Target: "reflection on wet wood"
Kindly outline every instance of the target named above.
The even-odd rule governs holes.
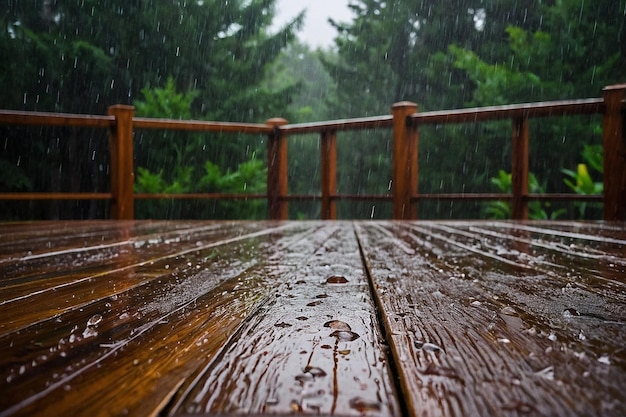
[[[365,414],[399,415],[399,406],[395,398],[373,304],[355,236],[342,224],[329,223],[327,227],[293,240],[269,259],[269,270],[275,281],[274,296],[242,328],[239,335],[228,343],[221,355],[199,375],[181,407],[187,413],[251,412],[262,413]]]
[[[359,225],[357,230],[369,269],[407,403],[414,415],[626,415],[626,364],[626,281],[626,243],[623,224],[615,228],[589,224],[564,226],[474,223],[381,223]]]
[[[92,221],[0,224],[0,416],[19,415],[266,415],[307,414],[389,416],[412,415],[626,415],[626,227],[623,223],[403,222],[200,222]]]

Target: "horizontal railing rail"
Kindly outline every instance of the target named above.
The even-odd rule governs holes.
[[[337,201],[393,201],[393,219],[417,219],[417,203],[423,200],[463,200],[468,201],[509,200],[512,205],[512,218],[527,219],[529,201],[558,200],[603,202],[605,220],[626,220],[626,147],[624,105],[626,84],[606,87],[602,98],[517,104],[501,106],[427,112],[419,113],[416,103],[402,102],[393,105],[391,115],[294,124],[280,118],[270,119],[264,124],[162,119],[135,117],[133,106],[116,105],[109,108],[109,115],[101,116],[0,110],[0,124],[105,128],[109,129],[109,147],[111,155],[111,191],[107,193],[37,193],[27,192],[0,193],[0,200],[111,200],[111,217],[118,219],[134,219],[134,202],[139,199],[267,199],[269,217],[273,219],[287,219],[289,201],[320,201],[322,219],[337,219]],[[133,136],[136,129],[147,129],[268,135],[267,192],[263,194],[221,193],[186,193],[185,194],[134,193]],[[508,119],[512,121],[512,193],[418,193],[418,174],[419,130],[420,126],[462,123],[472,123]],[[604,177],[604,191],[603,195],[553,194],[530,194],[528,188],[529,120],[534,118],[585,115],[603,115]],[[338,194],[337,189],[337,132],[391,128],[393,137],[391,189],[389,194]],[[319,195],[288,194],[287,155],[288,136],[318,133],[320,142],[321,188]]]
[[[518,104],[420,113],[414,113],[409,118],[411,126],[416,129],[420,126],[427,125],[433,125],[483,122],[509,119],[513,121],[513,146],[512,174],[513,194],[471,193],[417,194],[411,197],[412,202],[423,200],[451,200],[482,201],[506,198],[512,201],[512,217],[519,219],[528,219],[528,201],[556,201],[560,200],[577,201],[604,201],[604,196],[598,195],[564,194],[560,193],[542,194],[529,194],[527,181],[528,175],[528,127],[529,119],[534,118],[604,114],[606,109],[605,100],[600,98],[568,100]]]

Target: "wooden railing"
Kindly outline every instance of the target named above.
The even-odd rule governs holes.
[[[393,201],[393,219],[417,219],[417,202],[430,199],[475,200],[509,199],[512,204],[512,218],[517,219],[528,219],[528,202],[534,200],[573,200],[604,201],[604,220],[626,220],[626,146],[625,110],[626,84],[606,87],[602,98],[592,99],[548,102],[419,113],[416,103],[402,102],[393,105],[391,115],[290,125],[285,119],[277,118],[270,119],[264,124],[234,123],[155,119],[134,117],[133,106],[116,105],[109,108],[108,116],[94,116],[30,112],[0,111],[0,124],[108,128],[111,157],[111,193],[0,193],[0,200],[107,199],[111,199],[111,217],[117,219],[133,219],[135,199],[165,198],[234,199],[267,198],[269,218],[274,219],[288,219],[288,201],[301,200],[321,200],[321,219],[337,219],[337,200],[382,200]],[[153,129],[207,132],[230,132],[268,135],[267,194],[138,194],[133,192],[134,177],[133,158],[133,133],[135,129]],[[431,124],[464,123],[508,119],[512,122],[512,194],[418,194],[418,172],[419,126]],[[550,194],[528,194],[529,156],[529,120],[539,117],[598,114],[603,115],[604,175],[604,195]],[[391,127],[393,134],[391,195],[350,195],[337,193],[337,132]],[[292,135],[319,133],[321,145],[321,195],[289,195],[287,181],[287,138]]]

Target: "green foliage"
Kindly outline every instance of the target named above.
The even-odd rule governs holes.
[[[595,182],[590,175],[587,164],[595,170],[601,173],[603,168],[602,163],[603,158],[601,145],[585,145],[584,149],[582,153],[583,159],[588,163],[579,163],[576,170],[562,169],[566,177],[563,181],[571,190],[578,194],[585,195],[595,195],[602,194],[603,190],[603,182]],[[583,219],[587,218],[589,208],[596,211],[600,211],[602,205],[595,203],[580,202],[576,203],[579,218]]]
[[[21,168],[16,165],[5,160],[0,159],[0,190],[3,192],[8,192],[27,191],[32,189],[32,184],[30,180]]]
[[[284,48],[296,39],[294,33],[303,21],[300,15],[277,31],[270,29],[275,13],[275,0],[234,0],[226,2],[215,0],[182,2],[178,1],[151,2],[118,0],[48,1],[7,2],[0,10],[0,54],[5,58],[0,75],[0,108],[74,113],[105,114],[109,105],[136,103],[138,116],[257,122],[280,115],[290,104],[296,85],[286,84],[271,90],[262,85],[271,67]],[[76,177],[80,177],[81,187],[90,191],[108,192],[108,156],[107,141],[96,137],[89,132],[58,128],[10,130],[3,138],[8,145],[0,156],[1,161],[14,161],[21,155],[28,155],[21,168],[31,180],[33,189],[51,191],[78,191]],[[159,173],[170,183],[177,177],[179,167],[190,168],[196,182],[206,159],[235,170],[247,143],[239,138],[221,136],[208,139],[206,135],[137,131],[135,144],[137,166]],[[60,167],[75,167],[77,161],[90,161],[95,168],[78,175],[64,174],[61,180],[56,180]],[[107,215],[93,202],[80,202],[80,210],[100,217]],[[61,202],[58,211],[73,217],[80,217],[73,204]],[[24,216],[43,217],[47,214],[33,213]],[[263,150],[252,148],[250,154],[259,153]]]
[[[429,0],[410,0],[399,2],[376,0],[356,0],[350,3],[355,17],[351,23],[334,23],[339,32],[336,42],[338,59],[324,61],[337,84],[337,96],[329,105],[337,117],[387,114],[392,103],[406,99],[418,103],[420,111],[599,96],[603,86],[624,82],[622,69],[626,67],[626,44],[623,40],[626,0],[600,0],[596,2],[575,0],[544,1],[540,0],[456,0],[452,2]],[[485,192],[490,178],[496,176],[499,169],[510,169],[510,124],[489,123],[484,127],[468,127],[438,126],[432,129],[420,127],[420,192]],[[598,138],[601,124],[599,120],[586,117],[552,118],[531,122],[531,171],[545,179],[544,187],[551,192],[562,192],[565,188],[560,175],[561,168],[575,165],[578,157],[576,150]],[[365,142],[354,153],[370,152],[373,148]],[[440,211],[419,215],[442,218],[448,213]],[[365,172],[376,171],[375,166],[365,166]],[[476,215],[469,209],[459,217]],[[381,183],[387,176],[380,172]]]
[[[162,170],[156,173],[151,172],[147,169],[139,167],[134,192],[139,193],[163,194],[206,193],[237,194],[247,193],[254,194],[266,192],[266,185],[267,169],[262,161],[252,159],[239,164],[236,170],[223,172],[218,166],[208,161],[205,165],[205,171],[196,184],[192,167],[182,167],[177,170],[174,178],[171,182],[164,179]],[[234,200],[220,200],[210,205],[191,205],[181,201],[169,201],[163,200],[139,205],[137,218],[152,218],[185,217],[223,219],[245,219],[262,218],[265,214],[265,201],[252,199],[248,201]]]
[[[143,100],[135,100],[133,104],[136,110],[136,115],[144,117],[158,117],[174,119],[191,119],[191,109],[193,100],[197,98],[199,94],[199,90],[191,90],[185,93],[177,93],[173,77],[169,75],[164,88],[151,88],[147,86],[142,89]]]
[[[554,220],[565,214],[565,209],[551,210],[551,204],[547,202],[532,201],[528,203],[529,213],[529,218],[535,220]],[[511,206],[509,202],[501,201],[495,201],[484,205],[483,213],[487,218],[500,219],[511,219]],[[500,169],[497,177],[491,178],[491,182],[501,193],[510,194],[512,191],[512,174]],[[540,184],[535,175],[529,172],[528,183],[529,193],[534,194],[541,194],[545,192],[545,185]]]

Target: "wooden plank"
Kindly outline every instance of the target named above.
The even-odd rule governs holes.
[[[408,125],[407,120],[410,115],[417,112],[418,108],[417,104],[410,102],[398,102],[391,107],[394,119],[393,124],[392,180],[393,210],[393,218],[397,220],[411,220],[417,218],[417,200],[412,198],[417,194],[418,184],[418,133],[416,125]]]
[[[270,261],[268,272],[277,278],[273,298],[241,328],[240,334],[229,342],[219,357],[200,373],[175,409],[181,412],[212,415],[219,413],[352,415],[400,415],[400,407],[396,398],[370,292],[351,223],[330,223],[305,239],[292,242],[287,250],[281,250]]]
[[[626,120],[624,108],[624,101],[626,97],[626,84],[607,86],[603,92],[605,107],[605,111],[603,119],[603,136],[604,158],[603,163],[604,185],[604,220],[625,221],[626,217]]]
[[[309,228],[267,224],[259,231],[257,225],[251,225],[253,232],[246,233],[247,224],[240,222],[227,239],[204,244],[200,235],[190,242],[195,246],[159,243],[169,248],[166,256],[142,258],[142,250],[148,246],[140,246],[136,255],[141,261],[128,268],[114,268],[107,274],[84,281],[84,288],[66,293],[59,289],[48,296],[52,305],[42,311],[32,299],[29,306],[39,312],[36,317],[23,309],[0,315],[4,329],[7,321],[20,321],[19,315],[28,316],[32,323],[0,335],[0,347],[3,353],[0,365],[0,415],[156,415],[165,407],[184,379],[211,360],[228,338],[248,316],[266,302],[273,286],[262,262],[300,234],[307,233]],[[60,275],[65,268],[59,263]]]
[[[55,316],[94,300],[95,294],[106,293],[103,297],[112,296],[109,289],[112,285],[117,292],[126,291],[145,282],[146,275],[133,272],[157,261],[177,263],[176,258],[198,250],[207,250],[233,241],[233,235],[242,234],[235,240],[248,238],[264,231],[260,225],[250,224],[246,225],[248,233],[242,233],[242,226],[237,224],[219,226],[210,224],[167,233],[160,228],[158,233],[121,241],[114,239],[94,246],[62,248],[52,244],[46,253],[28,255],[9,264],[0,265],[0,272],[3,278],[0,282],[3,299],[0,303],[0,315],[7,317],[0,325],[0,334],[18,330],[25,326],[35,323],[51,314]],[[64,305],[59,305],[59,299],[65,299]],[[76,238],[81,242],[82,233]]]
[[[542,117],[558,117],[568,115],[577,115],[598,114],[604,111],[604,104],[602,99],[596,98],[587,99],[554,101],[516,104],[497,106],[450,110],[436,111],[417,113],[412,116],[413,120],[419,124],[472,123],[483,121],[503,119],[529,118]]]
[[[78,114],[57,113],[37,112],[30,112],[10,110],[0,110],[0,123],[5,124],[30,125],[57,126],[64,126],[97,127],[106,128],[110,127],[114,122],[114,118],[110,116],[82,115]]]
[[[512,193],[511,206],[511,218],[518,220],[527,220],[529,212],[527,197],[529,190],[529,122],[528,118],[519,118],[513,120],[512,138],[512,167],[511,182]]]
[[[274,131],[268,136],[268,162],[267,183],[268,215],[271,220],[288,220],[288,206],[287,201],[283,199],[288,193],[288,180],[287,139],[286,135],[279,130],[280,126],[287,124],[287,120],[280,118],[275,118],[267,120],[266,124],[274,127]]]
[[[108,107],[108,114],[115,117],[115,125],[110,129],[109,136],[110,166],[110,187],[113,197],[110,210],[112,219],[125,220],[134,219],[134,196],[133,192],[134,178],[134,167],[133,124],[134,107],[127,105],[116,105]]]
[[[580,230],[563,224],[554,229],[541,225],[508,223],[394,223],[358,224],[357,232],[377,297],[409,410],[412,415],[550,415],[555,416],[626,415],[626,400],[623,393],[626,388],[626,294],[624,253],[625,241],[601,236],[593,231],[604,226]],[[612,224],[619,230],[624,231],[624,224]]]
[[[336,135],[335,131],[322,132],[320,139],[321,157],[321,212],[320,217],[324,220],[328,219],[335,220],[337,217],[337,206],[336,201],[333,197],[337,194],[337,156]]]

